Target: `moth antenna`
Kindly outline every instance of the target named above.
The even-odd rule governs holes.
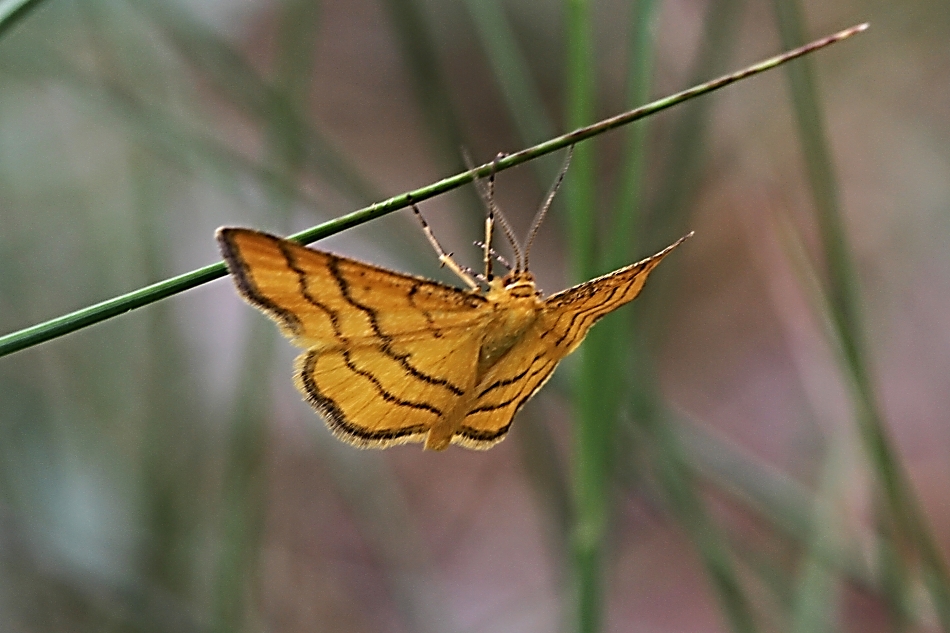
[[[480,290],[480,286],[476,282],[470,270],[461,266],[452,258],[452,254],[446,252],[438,241],[424,217],[410,196],[407,196],[407,201],[421,225],[426,237],[439,256],[440,265],[447,267],[466,283],[472,290]]]
[[[498,253],[493,249],[490,249],[490,253],[492,257],[509,271],[511,271],[512,267],[508,260]],[[474,245],[479,248],[484,248],[485,244],[480,241],[475,241]]]
[[[499,153],[491,163],[491,171],[487,179],[487,183],[476,177],[473,182],[479,195],[486,207],[487,212],[486,227],[486,238],[484,243],[490,248],[494,222],[496,218],[503,230],[515,256],[516,270],[521,270],[521,248],[506,217],[494,201],[494,184],[495,168],[497,161],[504,157],[506,153]],[[463,148],[463,158],[470,171],[475,169],[470,157]],[[490,265],[490,258],[486,252],[486,266]],[[487,226],[490,220],[492,229]]]
[[[536,214],[531,226],[525,243],[524,262],[524,269],[527,270],[530,251],[536,236],[544,219],[552,204],[553,200],[561,185],[568,169],[571,161],[574,146],[570,145],[565,161],[556,179],[548,193],[542,205]]]
[[[494,201],[494,191],[495,169],[498,161],[503,158],[507,154],[499,153],[491,163],[491,169],[488,180],[488,203],[490,208],[502,227],[511,247],[515,257],[515,273],[524,269],[521,248],[510,224],[504,214]]]

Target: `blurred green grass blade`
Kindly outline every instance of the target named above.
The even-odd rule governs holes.
[[[476,177],[485,177],[493,170],[501,171],[569,146],[676,105],[684,101],[721,88],[863,31],[867,25],[858,25],[795,50],[770,58],[739,71],[688,89],[627,112],[622,113],[506,156],[496,162],[484,164],[470,171],[463,172],[418,189],[363,208],[293,235],[291,239],[307,244],[408,206],[408,200],[422,201],[471,182]],[[68,314],[0,337],[0,357],[69,333],[224,276],[227,272],[222,261],[169,279]]]
[[[663,415],[671,420],[684,454],[684,459],[698,475],[768,522],[772,527],[789,538],[805,544],[815,531],[812,495],[808,489],[747,454],[725,438],[682,416],[667,412]],[[859,549],[850,546],[851,542],[838,545],[815,540],[812,555],[819,558],[823,564],[848,577],[849,581],[866,591],[879,592],[878,582],[869,569]]]
[[[639,232],[642,225],[644,194],[643,188],[647,147],[647,122],[633,123],[626,131],[619,188],[613,212],[612,238],[606,251],[608,259],[604,263],[604,270],[615,270],[630,261],[643,239]],[[655,0],[635,0],[632,4],[630,50],[628,56],[627,107],[631,108],[648,101],[653,81],[653,73],[656,25],[659,15],[659,3]]]
[[[841,533],[839,493],[844,483],[841,470],[842,454],[846,449],[845,441],[839,432],[831,438],[820,478],[820,484],[812,504],[812,530],[804,542],[805,550],[799,565],[798,580],[793,601],[791,617],[791,633],[833,633],[837,628],[835,624],[835,610],[840,601],[840,583],[837,569],[823,561],[823,551],[839,549],[847,536]]]
[[[384,0],[384,5],[389,15],[393,30],[401,48],[407,68],[411,77],[417,103],[423,116],[427,133],[438,158],[438,163],[454,170],[461,170],[466,168],[461,152],[462,148],[467,146],[443,72],[439,64],[440,57],[422,6],[415,0]],[[475,195],[467,198],[476,203],[473,208],[482,209]]]
[[[862,382],[868,382],[866,353],[860,320],[858,290],[846,232],[843,225],[835,170],[828,146],[823,113],[818,102],[818,93],[811,67],[807,62],[800,61],[785,68],[798,125],[799,138],[805,157],[805,165],[821,233],[822,244],[830,276],[828,291],[832,309],[832,318],[838,321],[837,326],[845,335],[842,341],[849,364],[861,373]],[[783,45],[797,41],[803,36],[804,26],[796,0],[775,0],[774,4]]]
[[[270,384],[261,369],[271,366],[275,359],[275,334],[272,327],[262,319],[255,319],[247,338],[234,411],[229,426],[229,441],[225,456],[221,510],[222,522],[214,588],[213,621],[218,631],[250,631],[259,623],[262,606],[251,597],[259,595],[263,550],[264,521],[266,514],[267,482],[266,456],[268,444],[267,421],[270,408]],[[311,0],[285,0],[280,12],[278,36],[279,46],[275,81],[276,107],[271,111],[266,125],[269,162],[273,171],[285,182],[292,183],[297,180],[306,160],[306,148],[301,144],[306,135],[302,122],[294,113],[305,111],[312,80],[312,67],[318,24],[317,16],[319,5]],[[288,226],[295,197],[284,188],[275,188],[270,191],[271,213],[279,226]]]
[[[357,203],[365,203],[382,197],[377,188],[363,178],[358,168],[350,163],[330,142],[304,119],[306,110],[297,110],[289,106],[283,92],[262,77],[225,39],[190,16],[184,11],[168,3],[145,0],[128,0],[153,22],[178,51],[186,62],[196,68],[206,80],[227,99],[228,103],[238,107],[249,116],[264,124],[270,121],[275,111],[282,112],[288,124],[296,127],[300,136],[297,141],[305,157],[303,164],[309,172]]]
[[[860,311],[858,284],[842,219],[835,172],[828,145],[813,72],[807,62],[802,61],[787,68],[807,173],[820,229],[823,252],[828,269],[828,292],[832,317],[856,391],[859,428],[875,474],[879,482],[889,516],[899,531],[898,539],[909,539],[921,558],[923,579],[943,630],[950,631],[950,574],[921,509],[915,493],[888,434],[880,407],[864,339],[865,330]],[[799,4],[794,0],[775,0],[774,4],[781,36],[787,46],[803,40],[804,25]]]
[[[791,625],[790,629],[792,633],[832,633],[838,629],[834,624],[834,610],[840,599],[838,582],[833,573],[822,561],[816,559],[809,550],[800,564],[799,581],[791,616]]]
[[[582,282],[596,275],[594,255],[596,225],[594,218],[596,204],[594,150],[592,144],[583,144],[575,147],[570,170],[565,177],[563,196],[567,205],[570,254],[570,269],[576,282]],[[566,0],[567,20],[566,116],[568,129],[576,129],[588,125],[593,121],[596,92],[591,7],[588,0]]]
[[[730,630],[743,633],[757,631],[750,602],[743,591],[731,546],[707,510],[692,463],[694,459],[702,464],[709,448],[715,448],[715,442],[705,442],[708,438],[678,423],[678,418],[665,409],[656,384],[656,375],[646,338],[653,329],[644,327],[643,319],[638,319],[633,329],[634,335],[630,355],[622,366],[628,379],[623,387],[630,413],[628,424],[634,435],[645,448],[641,451],[655,476],[662,499],[694,545]],[[725,481],[736,479],[739,486],[745,485],[745,476],[734,476],[736,464],[747,468],[747,460],[737,460],[734,454],[729,454],[732,460],[714,460],[715,467],[727,464],[733,467]],[[621,456],[618,466],[632,472],[636,465],[630,463],[629,457]],[[702,437],[702,449],[695,449],[696,441]]]
[[[630,348],[630,309],[604,318],[589,334],[580,352],[581,359],[576,388],[575,455],[575,582],[578,587],[578,626],[580,631],[597,631],[603,627],[604,561],[610,500],[613,494],[614,434],[624,386],[625,364]],[[641,212],[639,205],[645,141],[642,122],[636,132],[627,132],[625,169],[621,176],[621,207],[615,211],[604,247],[594,253],[597,229],[595,180],[592,147],[576,148],[571,172],[567,177],[569,211],[574,270],[577,279],[583,280],[625,264],[635,245],[634,225]],[[572,7],[578,15],[577,32],[569,49],[569,100],[572,124],[578,125],[582,116],[591,116],[596,88],[590,25],[590,6]],[[630,45],[629,102],[634,105],[645,102],[652,78],[652,24],[648,23],[655,6],[652,0],[636,3],[633,13],[633,35]]]
[[[515,34],[499,0],[466,0],[465,4],[476,28],[476,33],[485,51],[494,76],[499,85],[503,98],[523,144],[529,145],[551,137],[556,133],[556,128],[548,113],[536,83],[531,75],[528,63],[518,45]],[[557,164],[553,161],[538,161],[534,163],[536,174],[542,189],[546,189],[557,175]]]
[[[682,108],[672,132],[661,182],[656,200],[651,209],[648,236],[665,243],[684,232],[686,211],[699,183],[705,158],[705,146],[709,115],[713,102],[707,99],[697,101]],[[695,66],[690,75],[690,84],[699,82],[724,68],[731,57],[739,26],[743,0],[719,0],[708,5],[702,39],[697,53]]]
[[[600,630],[603,620],[603,566],[609,498],[612,494],[613,441],[624,382],[624,360],[629,349],[630,315],[628,310],[604,319],[589,334],[581,351],[580,373],[576,384],[575,467],[575,581],[578,593],[578,626],[581,631]],[[602,271],[618,268],[626,263],[635,243],[633,228],[641,212],[639,202],[646,138],[639,123],[636,132],[628,132],[625,166],[621,176],[620,208],[615,211],[606,246],[595,257],[596,221],[596,199],[592,147],[576,147],[571,172],[567,176],[569,214],[575,278],[587,279]],[[593,117],[596,69],[594,65],[589,6],[579,5],[570,8],[578,16],[569,50],[569,97],[571,124],[579,125],[585,116]],[[633,107],[646,101],[652,78],[653,18],[655,3],[651,0],[635,4],[633,15],[629,79],[630,91],[628,106]]]
[[[138,419],[123,419],[123,426],[140,427],[141,488],[136,494],[140,497],[142,526],[145,530],[141,561],[151,583],[179,599],[188,595],[198,568],[196,553],[202,546],[200,535],[207,517],[206,499],[200,492],[208,472],[206,427],[199,423],[208,416],[198,395],[189,347],[168,304],[147,313],[140,323],[141,345],[135,345],[138,361],[135,372],[135,385],[127,397],[140,398]],[[123,233],[112,237],[123,242],[117,249],[138,245],[142,254],[133,264],[137,279],[158,277],[167,270],[168,232],[162,213],[176,187],[168,185],[177,177],[165,162],[132,143],[127,152],[127,166],[134,193],[131,206],[112,229]],[[127,16],[95,2],[76,7],[82,16],[96,72],[129,87],[149,76],[149,91],[161,99],[171,87],[163,62],[142,49],[137,31],[128,28]],[[109,386],[126,392],[131,385],[111,380]],[[122,353],[113,349],[110,364],[121,361]],[[116,250],[110,249],[110,260],[114,261]],[[95,374],[109,375],[101,367]],[[176,398],[164,397],[173,392]]]
[[[548,420],[529,408],[521,414],[518,429],[520,439],[518,446],[524,468],[539,504],[546,513],[550,556],[554,561],[554,572],[561,575],[568,567],[570,552],[570,532],[573,522],[568,469],[560,458],[560,451]]]
[[[259,587],[267,492],[266,450],[268,438],[266,421],[270,410],[270,386],[267,368],[273,364],[276,337],[271,325],[263,319],[254,319],[246,339],[234,406],[227,428],[227,445],[224,450],[219,529],[213,581],[211,610],[214,631],[249,631],[258,620],[261,606],[255,602]]]
[[[728,626],[738,633],[748,633],[756,630],[749,603],[739,581],[730,548],[706,510],[705,503],[697,489],[695,477],[669,421],[660,416],[660,396],[652,376],[655,371],[644,341],[638,340],[637,333],[646,331],[644,319],[637,319],[638,311],[616,315],[624,319],[606,323],[613,331],[603,332],[611,337],[617,350],[617,341],[626,342],[611,359],[603,358],[600,363],[610,363],[616,375],[637,376],[636,385],[630,380],[612,386],[635,399],[636,418],[652,449],[651,460],[663,495],[677,521],[686,531],[697,550]],[[643,177],[646,149],[646,127],[644,121],[627,130],[624,165],[606,257],[608,270],[628,263],[637,244],[647,242],[637,229],[643,230]],[[632,102],[646,102],[652,81],[653,35],[658,8],[651,0],[642,0],[634,4],[628,94]],[[735,3],[721,2],[713,5],[707,18],[704,44],[700,47],[699,66],[694,76],[707,76],[713,72],[703,54],[727,37],[733,12],[739,13]],[[665,185],[673,191],[661,189],[669,201],[661,212],[665,223],[677,225],[685,223],[671,221],[670,215],[686,216],[686,199],[676,197],[683,193],[679,170],[691,165],[686,162],[669,164]],[[708,105],[691,104],[690,111],[681,115],[678,139],[694,158],[699,156],[701,145],[693,135],[701,133]],[[692,165],[698,172],[699,160],[692,160]]]
[[[181,120],[155,108],[128,89],[117,84],[103,85],[97,79],[50,51],[47,55],[35,54],[28,59],[21,57],[10,71],[17,74],[34,73],[48,77],[64,85],[98,111],[109,113],[157,152],[172,158],[185,167],[193,167],[196,161],[221,173],[244,176],[269,188],[282,190],[306,206],[317,207],[316,202],[300,189],[269,168],[240,154],[203,133],[192,129]],[[9,55],[2,60],[9,65]]]
[[[730,628],[737,633],[752,633],[757,630],[749,602],[741,586],[730,549],[717,526],[707,512],[704,501],[699,494],[694,476],[669,420],[663,419],[658,415],[645,415],[642,421],[656,451],[653,461],[665,496],[680,524],[687,532],[696,547]]]
[[[616,396],[616,390],[600,384],[602,355],[610,352],[610,340],[599,334],[604,333],[604,323],[592,331],[579,351],[581,356],[574,397],[575,413],[573,455],[574,525],[572,530],[574,606],[574,628],[580,633],[596,633],[604,627],[604,556],[611,487],[609,483],[608,440],[612,433],[613,411],[606,411],[604,396]],[[595,268],[596,211],[594,149],[590,143],[575,147],[571,168],[564,181],[564,198],[566,202],[570,257],[570,269],[575,280],[582,281],[593,277]],[[592,7],[588,0],[566,0],[567,57],[566,78],[566,116],[570,129],[588,125],[593,119],[596,90],[596,69],[593,42]]]
[[[23,19],[27,17],[30,12],[39,7],[43,0],[0,0],[0,37],[1,39],[6,33]]]
[[[827,564],[847,574],[850,581],[875,594],[889,607],[892,627],[897,630],[908,627],[911,623],[920,624],[926,622],[916,601],[918,589],[911,576],[911,568],[904,559],[908,551],[908,539],[896,530],[892,520],[886,513],[889,507],[881,494],[874,499],[878,533],[875,543],[877,557],[873,575],[864,562],[854,565],[863,558],[858,551],[840,553],[845,557],[827,556],[830,552],[822,552]],[[779,221],[779,229],[785,251],[797,272],[825,336],[833,345],[843,374],[851,379],[851,374],[832,314],[830,299],[817,271],[808,254],[803,241],[790,221]],[[928,583],[941,582],[938,577],[927,578],[928,566],[920,565],[924,586],[932,594],[941,589],[931,587]],[[851,393],[856,393],[853,377],[850,381]],[[811,554],[818,554],[817,549],[813,549]]]
[[[896,629],[904,628],[915,616],[912,604],[913,592],[908,565],[897,553],[899,546],[902,537],[888,513],[887,499],[878,488],[872,500],[876,526],[880,532],[875,544],[877,555],[873,588],[890,610],[891,624]],[[778,226],[784,248],[796,271],[814,309],[816,321],[822,324],[823,333],[832,344],[843,374],[847,377],[857,417],[860,418],[861,403],[851,370],[841,342],[827,290],[809,256],[802,240],[792,223],[779,217]],[[857,429],[861,436],[860,422]],[[873,472],[874,463],[869,460]]]
[[[274,87],[276,94],[282,97],[270,112],[267,130],[270,159],[275,171],[282,174],[288,182],[296,182],[306,164],[307,152],[305,140],[308,136],[308,127],[298,113],[308,112],[310,90],[313,85],[313,72],[319,22],[320,3],[313,0],[284,0],[279,20],[278,49]],[[288,215],[292,201],[284,197],[280,191],[276,191],[272,197],[276,212],[284,218]]]

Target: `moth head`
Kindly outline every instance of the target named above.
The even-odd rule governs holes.
[[[513,271],[503,278],[502,283],[504,289],[510,296],[517,297],[527,297],[539,294],[535,282],[533,275],[527,271]]]

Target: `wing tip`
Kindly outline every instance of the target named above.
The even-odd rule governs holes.
[[[690,231],[662,250],[650,258],[648,259],[655,259],[659,258],[661,259],[674,250],[687,240],[691,238],[695,235],[695,231]]]
[[[298,336],[301,329],[300,319],[293,313],[284,309],[268,298],[259,286],[254,280],[250,265],[242,252],[243,247],[238,241],[240,237],[262,238],[279,246],[284,240],[271,234],[251,229],[236,227],[219,227],[215,232],[220,251],[239,295],[248,303],[264,312],[270,318],[277,322],[283,333],[290,338]]]

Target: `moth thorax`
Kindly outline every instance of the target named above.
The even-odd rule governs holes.
[[[504,289],[510,296],[520,298],[533,296],[537,294],[537,290],[533,276],[530,272],[518,272],[509,274],[504,280]]]

